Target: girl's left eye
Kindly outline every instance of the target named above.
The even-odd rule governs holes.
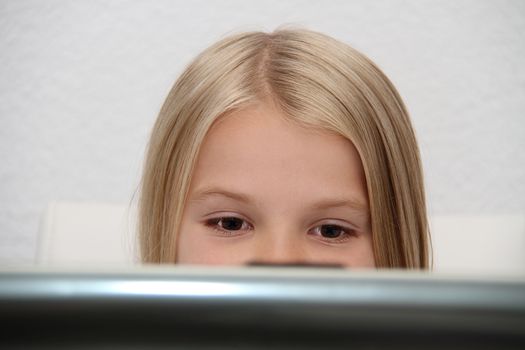
[[[316,236],[320,239],[327,242],[336,243],[340,243],[345,242],[355,235],[355,230],[338,225],[332,224],[323,224],[325,225],[320,225],[313,228],[310,232],[311,235]]]

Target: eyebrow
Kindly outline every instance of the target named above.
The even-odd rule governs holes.
[[[248,195],[227,190],[216,187],[209,187],[201,190],[195,191],[194,195],[191,196],[190,201],[201,201],[206,199],[210,197],[219,196],[225,197],[234,200],[248,204],[252,204],[254,201]]]
[[[320,201],[314,204],[312,208],[319,210],[331,208],[346,207],[353,209],[353,210],[364,211],[368,212],[368,205],[358,200],[345,198],[343,199],[329,199]]]
[[[249,195],[228,190],[216,187],[209,187],[201,190],[197,190],[190,199],[190,201],[201,201],[213,196],[221,196],[247,204],[254,204],[255,202]],[[346,207],[358,211],[368,212],[368,205],[362,201],[349,197],[344,197],[325,199],[319,201],[313,204],[310,208],[317,210],[321,210],[331,208],[335,208]]]

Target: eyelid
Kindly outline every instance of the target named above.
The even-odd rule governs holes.
[[[311,225],[312,229],[314,227],[325,225],[330,225],[339,226],[348,230],[356,231],[359,229],[358,226],[348,222],[349,221],[338,219],[323,219],[317,221],[313,224]]]
[[[244,220],[250,223],[253,222],[250,218],[242,214],[232,211],[217,211],[208,214],[204,216],[204,221],[207,221],[211,219],[220,218],[231,218],[229,217],[237,218],[243,220]]]

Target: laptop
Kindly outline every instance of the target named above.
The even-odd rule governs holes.
[[[35,269],[0,271],[0,348],[45,349],[340,349],[525,349],[525,277],[499,278],[452,276],[432,273],[388,270],[351,270],[334,267],[276,266],[217,267],[165,266],[142,266],[108,271],[77,269],[73,270],[41,268]]]

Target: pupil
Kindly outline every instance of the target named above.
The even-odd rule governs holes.
[[[242,220],[235,218],[225,218],[220,221],[222,221],[222,225],[224,229],[233,231],[238,230],[242,227]]]
[[[336,238],[340,236],[341,234],[341,228],[335,225],[323,225],[321,228],[321,235],[326,238]]]

